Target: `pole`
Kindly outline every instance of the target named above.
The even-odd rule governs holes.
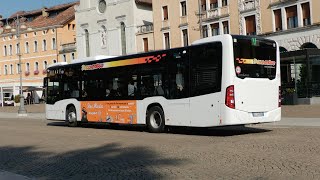
[[[16,33],[18,41],[18,51],[19,63],[19,67],[20,83],[20,104],[18,112],[19,115],[28,115],[26,114],[27,112],[24,105],[24,101],[22,85],[22,71],[21,54],[20,37],[20,22],[18,14],[17,13],[16,32],[18,33]]]
[[[202,9],[201,5],[200,0],[198,0],[199,14],[199,26],[200,36],[200,40],[202,37]]]

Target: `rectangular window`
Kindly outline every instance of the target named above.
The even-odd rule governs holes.
[[[180,1],[181,7],[181,14],[182,16],[186,16],[187,14],[186,1],[182,1],[181,3]]]
[[[212,36],[220,35],[219,34],[219,23],[217,23],[209,25],[211,26]]]
[[[310,6],[308,1],[307,3],[301,4],[302,8],[303,18],[303,24],[304,26],[311,25],[310,10]]]
[[[276,46],[275,42],[271,41],[262,41],[253,37],[252,39],[234,39],[234,55],[235,69],[237,77],[242,79],[247,78],[265,78],[274,79],[276,75]]]
[[[149,51],[148,42],[148,38],[143,38],[143,40],[144,52],[148,52]]]
[[[225,21],[221,24],[223,24],[223,33],[225,34],[229,34],[229,25],[228,21]]]
[[[164,33],[165,47],[165,49],[170,49],[170,38],[169,33]]]
[[[210,0],[210,9],[213,9],[218,8],[218,0]]]
[[[189,30],[185,29],[183,31],[182,29],[183,42],[183,46],[188,46],[188,31]]]
[[[246,27],[246,35],[256,35],[256,24],[255,15],[253,15],[251,16],[245,17]]]
[[[294,28],[298,27],[298,23],[297,10],[297,6],[290,6],[292,7],[287,7],[286,9],[287,21],[287,25],[288,29],[293,28]]]
[[[275,24],[275,30],[278,31],[282,30],[282,20],[281,9],[277,9],[279,10],[274,10]]]
[[[208,37],[208,29],[206,25],[204,26],[202,26],[202,37],[204,38]]]
[[[162,8],[163,12],[163,20],[168,20],[168,7],[167,6],[163,6]]]
[[[207,10],[206,5],[206,0],[201,0],[201,9],[202,11],[206,11]]]
[[[228,4],[228,0],[222,0],[222,6],[227,6]]]
[[[191,46],[190,49],[190,65],[191,69],[190,82],[191,96],[198,96],[210,93],[221,92],[222,63],[222,45],[219,41],[218,43],[212,43],[203,45]]]

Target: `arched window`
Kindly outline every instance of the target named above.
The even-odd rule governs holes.
[[[35,66],[34,70],[37,71],[39,70],[39,63],[37,62],[35,62]]]
[[[17,71],[19,75],[21,73],[20,69],[21,71],[20,64],[17,64]]]
[[[12,46],[13,45],[9,45],[9,55],[12,55],[12,50],[13,52]]]
[[[34,41],[34,52],[38,52],[38,42],[36,41]]]
[[[315,44],[308,42],[309,43],[305,43],[299,48],[302,49],[317,49],[317,46]]]
[[[125,30],[126,26],[125,28],[125,23],[123,22],[120,23],[121,27],[120,25],[121,31],[121,39],[122,51],[122,55],[126,55],[126,34]]]
[[[25,52],[28,53],[29,53],[29,43],[27,41],[25,44]]]
[[[10,74],[14,74],[13,66],[14,65],[10,64]]]
[[[47,61],[45,61],[44,60],[43,65],[44,70],[46,70],[48,65]]]
[[[46,40],[43,40],[43,51],[46,51],[47,49],[47,45]]]
[[[53,60],[53,63],[57,63],[57,60]]]
[[[16,54],[19,54],[20,52],[19,42],[18,44],[17,42],[16,47]]]
[[[8,68],[6,64],[4,67],[4,74],[7,75],[8,75]]]
[[[279,47],[280,53],[287,52],[287,49],[281,46]]]
[[[107,45],[107,30],[105,26],[101,26],[101,45],[102,47],[106,47]]]
[[[4,56],[7,56],[7,46],[5,44],[4,49]]]
[[[54,38],[52,38],[52,49],[54,49],[55,51],[56,47],[56,39]]]
[[[88,58],[90,55],[90,46],[89,37],[89,33],[87,29],[83,30],[85,31],[85,41],[86,55]]]
[[[30,72],[30,64],[28,63],[26,63],[26,71],[29,72]]]

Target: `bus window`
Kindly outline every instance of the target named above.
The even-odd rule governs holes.
[[[242,79],[247,78],[265,78],[274,79],[276,75],[276,46],[274,42],[263,41],[261,42],[257,40],[253,42],[260,42],[252,44],[252,40],[248,39],[234,39],[234,54],[235,70],[237,77]]]
[[[188,77],[188,51],[185,47],[181,49],[177,49],[173,51],[172,52],[169,56],[170,61],[168,64],[169,68],[169,99],[175,99],[184,98],[188,96],[189,89],[187,83],[189,78]]]
[[[191,46],[190,50],[191,68],[191,96],[196,96],[203,95],[211,93],[220,92],[221,90],[222,65],[222,45],[219,41],[219,43],[212,43],[205,45]]]

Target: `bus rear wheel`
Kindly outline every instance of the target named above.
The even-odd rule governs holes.
[[[67,122],[69,127],[77,127],[78,125],[76,113],[76,110],[74,106],[72,106],[67,109],[66,118],[66,122]]]
[[[149,109],[147,113],[147,126],[150,132],[155,133],[159,133],[163,132],[165,128],[165,124],[164,113],[162,109],[158,106],[154,106]]]

